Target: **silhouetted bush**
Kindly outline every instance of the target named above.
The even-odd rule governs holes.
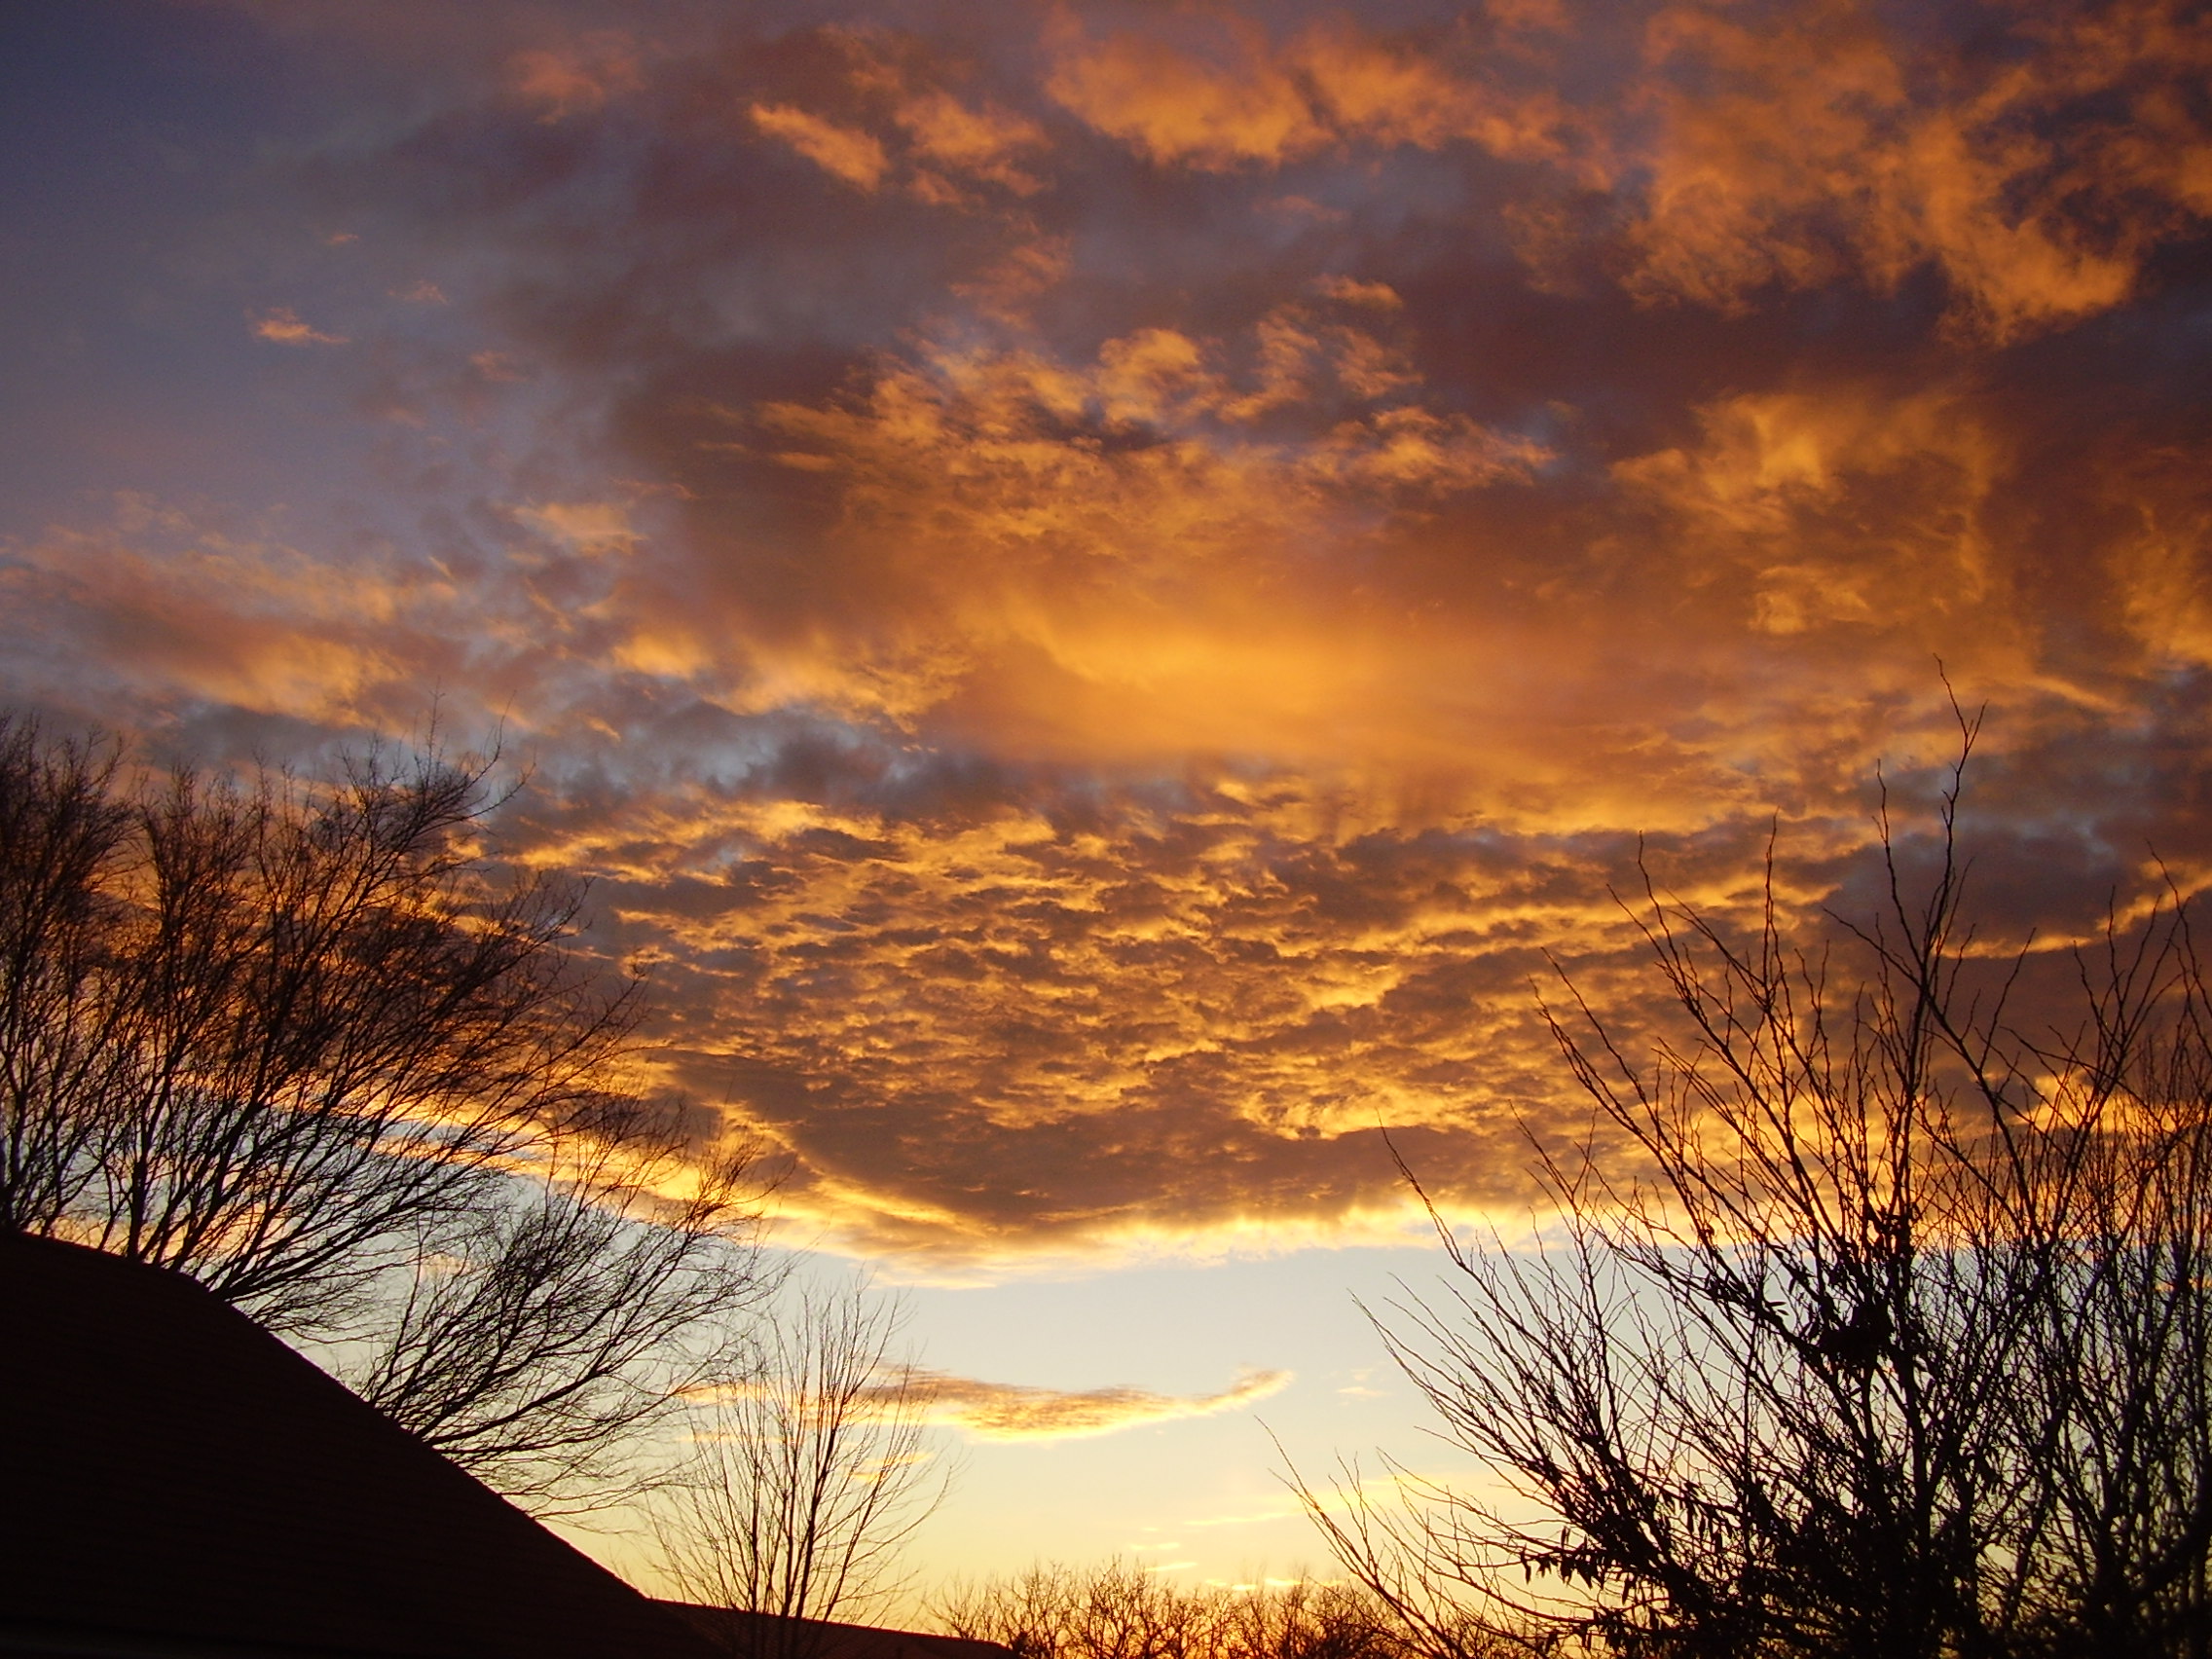
[[[950,1634],[1004,1643],[1024,1659],[1406,1659],[1412,1651],[1388,1606],[1360,1586],[1301,1579],[1241,1590],[1221,1586],[1179,1587],[1132,1563],[1113,1561],[1091,1568],[1043,1564],[1022,1574],[954,1591],[938,1608],[940,1623]]]
[[[1406,1308],[1386,1335],[1398,1361],[1493,1483],[1488,1493],[1401,1477],[1405,1502],[1309,1503],[1349,1569],[1413,1627],[1447,1633],[1470,1619],[1505,1640],[1653,1655],[2204,1655],[2212,1631],[2212,1000],[2179,900],[2077,954],[2073,1014],[2022,1029],[2010,1014],[2025,960],[1989,960],[1963,921],[1954,823],[1971,724],[1920,896],[1888,830],[1889,907],[1810,955],[1783,937],[1770,892],[1764,926],[1740,939],[1647,891],[1642,918],[1657,975],[1681,1022],[1635,1056],[1578,995],[1553,1022],[1564,1053],[1611,1139],[1541,1161],[1552,1214],[1541,1249],[1442,1234],[1456,1272],[1453,1298]]]

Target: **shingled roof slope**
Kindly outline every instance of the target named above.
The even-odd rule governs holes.
[[[180,1275],[69,1244],[0,1235],[0,1651],[90,1655],[259,1649],[443,1659],[714,1659],[693,1631],[404,1431],[250,1320]]]

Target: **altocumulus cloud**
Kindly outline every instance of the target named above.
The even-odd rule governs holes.
[[[1399,1234],[1405,1216],[1384,1130],[1448,1206],[1512,1207],[1527,1142],[1578,1124],[1531,990],[1557,961],[1635,1026],[1640,940],[1607,893],[1654,878],[1721,920],[1752,916],[1768,829],[1788,919],[1864,902],[1875,766],[1907,821],[1955,737],[1935,660],[1991,718],[1971,826],[1989,942],[2088,938],[2107,897],[2212,881],[2212,421],[2207,416],[2212,18],[2178,0],[1964,6],[1493,3],[1165,9],[1083,0],[935,16],[809,4],[233,5],[324,129],[265,150],[261,218],[207,212],[225,255],[167,259],[257,375],[317,375],[327,424],[292,431],[281,500],[157,500],[103,448],[71,483],[108,504],[5,532],[0,615],[14,698],[204,755],[327,757],[334,743],[416,725],[434,687],[449,730],[502,728],[535,776],[498,827],[519,864],[594,878],[592,947],[654,975],[667,1076],[789,1155],[793,1210],[850,1244],[988,1272],[1049,1252],[1200,1250]],[[1198,1405],[1129,1391],[1044,1395],[947,1380],[972,1426],[1159,1420]],[[313,507],[310,478],[358,454],[374,481]]]

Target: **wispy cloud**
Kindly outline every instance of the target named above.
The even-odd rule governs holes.
[[[273,343],[287,346],[344,345],[349,343],[348,337],[318,330],[306,323],[292,308],[274,308],[248,317],[254,337]]]
[[[865,191],[876,188],[889,165],[881,143],[866,132],[844,127],[788,104],[755,104],[750,114],[761,131],[787,144],[830,174]]]
[[[1238,1410],[1280,1391],[1293,1380],[1287,1371],[1245,1372],[1227,1389],[1207,1395],[1173,1396],[1126,1385],[1077,1391],[991,1382],[925,1371],[915,1373],[911,1382],[929,1399],[929,1420],[987,1441],[1051,1441],[1090,1437]]]

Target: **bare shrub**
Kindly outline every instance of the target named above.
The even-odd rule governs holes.
[[[940,1622],[952,1635],[1002,1643],[1025,1659],[1405,1659],[1413,1650],[1387,1605],[1357,1585],[1320,1583],[1307,1578],[1240,1590],[1223,1586],[1181,1587],[1134,1564],[1117,1560],[1089,1568],[1041,1564],[1025,1573],[956,1590],[937,1606]]]
[[[2181,903],[2079,956],[2073,1019],[2024,1032],[2010,1014],[2025,961],[1979,960],[1963,918],[1955,813],[1970,726],[1918,896],[1886,821],[1888,909],[1808,955],[1785,939],[1770,897],[1763,927],[1742,940],[1646,890],[1640,916],[1678,1030],[1633,1056],[1571,987],[1553,1030],[1614,1148],[1542,1160],[1551,1238],[1540,1250],[1456,1236],[1439,1220],[1456,1288],[1382,1322],[1393,1355],[1485,1472],[1491,1489],[1425,1484],[1400,1472],[1405,1502],[1308,1503],[1348,1567],[1418,1628],[1470,1619],[1501,1637],[1630,1654],[2203,1654],[2212,1639],[2212,1054],[2204,979]]]
[[[690,1602],[774,1616],[789,1622],[753,1631],[753,1659],[808,1659],[820,1638],[797,1620],[864,1619],[906,1585],[898,1566],[900,1548],[943,1498],[951,1473],[926,1443],[930,1390],[903,1349],[903,1307],[862,1284],[840,1292],[799,1287],[757,1324],[744,1363],[699,1384],[688,1412],[694,1455],[687,1471],[662,1493],[654,1521],[667,1571]]]

